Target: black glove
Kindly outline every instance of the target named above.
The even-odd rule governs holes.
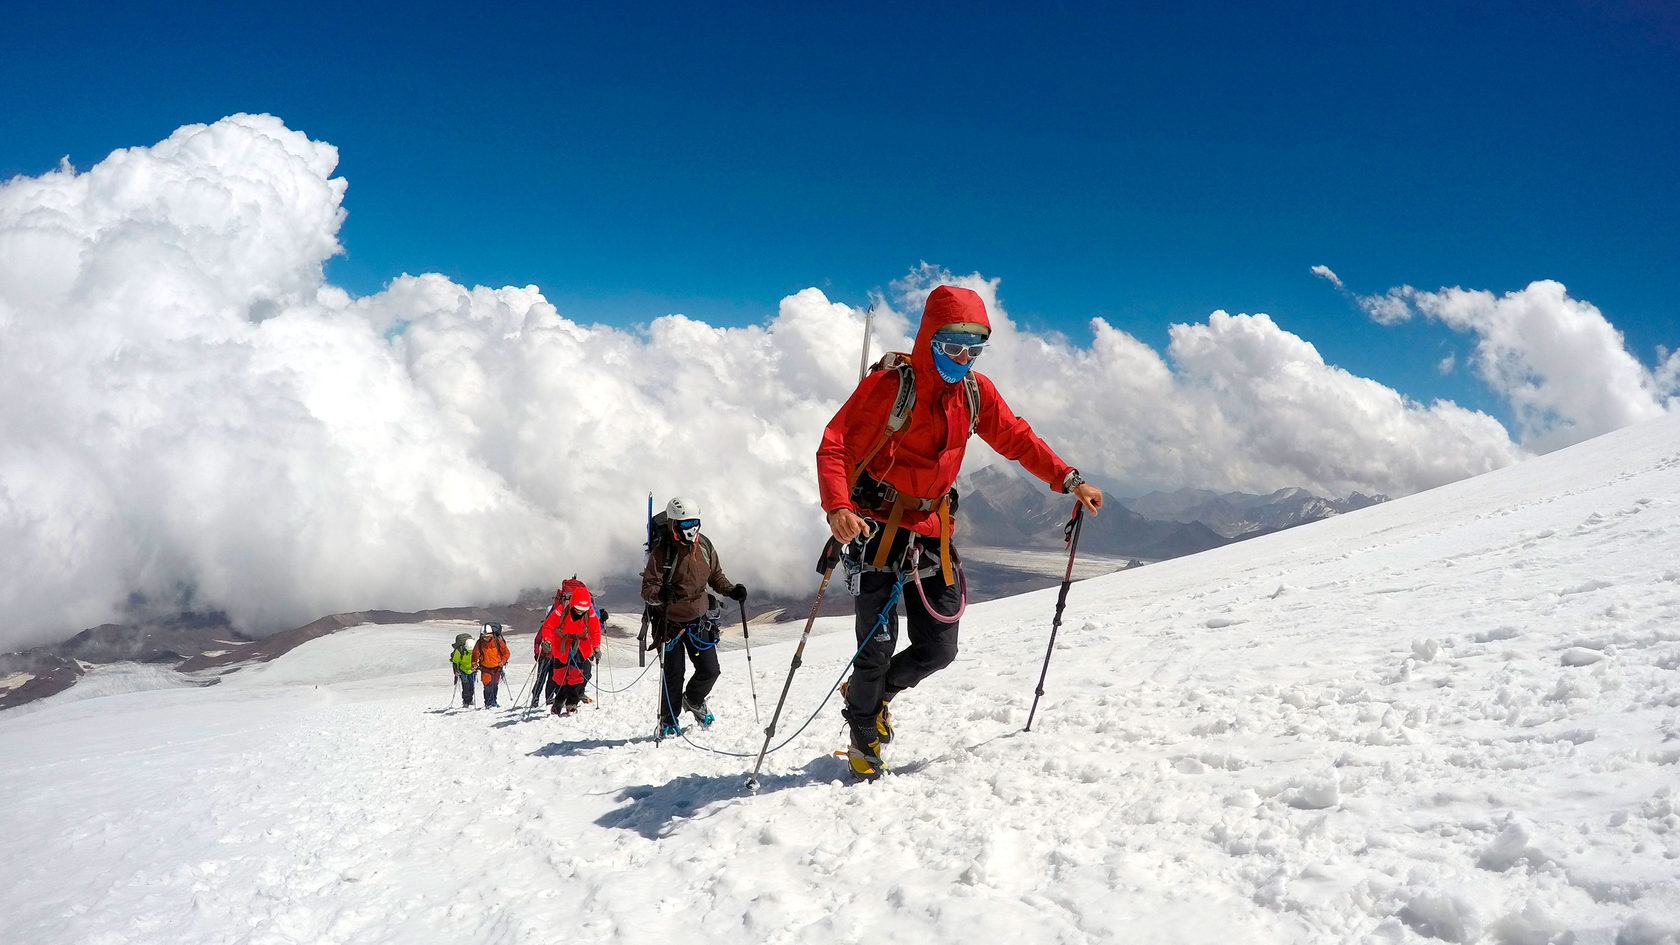
[[[732,599],[738,602],[744,602],[748,596],[748,592],[744,585],[737,583],[728,591],[728,596]]]
[[[599,619],[603,624],[607,622],[609,617],[609,612],[605,609],[601,609],[599,612]]]

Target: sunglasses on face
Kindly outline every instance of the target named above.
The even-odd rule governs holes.
[[[586,608],[579,606],[575,606],[570,608],[573,616],[577,618],[581,618],[585,616],[588,611]]]
[[[940,341],[936,339],[934,344],[947,356],[954,360],[966,356],[969,360],[980,356],[986,346],[985,342],[968,344],[948,341]]]
[[[678,521],[676,527],[683,530],[698,528],[701,524],[700,520],[695,518]]]

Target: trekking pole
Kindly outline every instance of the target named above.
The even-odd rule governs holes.
[[[595,693],[594,706],[598,712],[601,708],[601,701],[602,689],[598,677],[605,659],[605,653],[607,642],[606,634],[603,634],[601,647],[597,649],[592,658],[595,664],[590,674],[589,681],[594,683]]]
[[[1071,581],[1071,574],[1075,557],[1082,521],[1083,504],[1076,502],[1072,517],[1064,529],[1064,536],[1069,548],[1067,568],[1060,589],[1053,620],[1052,629],[1044,663],[1029,716],[1024,730],[1029,732],[1039,699],[1044,693],[1044,684],[1057,633],[1061,623]]]
[[[517,705],[523,703],[523,695],[527,688],[535,677],[538,664],[534,661],[530,672],[516,695],[514,702]]]
[[[665,711],[669,709],[674,725],[679,717],[676,711],[670,707],[670,701],[666,686],[666,659],[668,642],[661,645],[656,638],[654,644],[658,649],[657,659],[660,671],[658,704],[661,708],[656,723],[658,727],[655,738],[655,746],[662,743],[664,736],[664,719]]]
[[[649,607],[644,603],[641,626],[638,635],[638,667],[645,667],[646,663],[647,643],[651,616]],[[653,553],[654,538],[653,533],[653,494],[650,490],[647,497],[648,506],[646,532],[644,547],[646,552],[650,557]]]
[[[761,721],[756,693],[750,648],[750,637],[745,609],[743,600],[740,604],[743,628],[743,638],[745,642],[748,666],[749,684],[755,710],[755,724]]]
[[[529,721],[529,717],[534,704],[528,705],[524,703],[523,695],[527,687],[537,680],[537,672],[541,663],[540,658],[533,661],[531,671],[515,698],[515,703],[524,706],[525,710],[522,717],[522,721]],[[533,691],[533,697],[537,693]]]
[[[790,689],[795,671],[800,667],[802,655],[804,649],[834,569],[839,564],[842,545],[831,537],[825,545],[818,563],[822,578],[806,624],[791,662],[789,672],[769,726],[765,729],[766,737],[746,786],[755,792],[758,787],[758,775],[776,730],[776,725]]]
[[[647,642],[651,619],[650,608],[644,604],[641,626],[638,635],[638,667],[645,667],[646,663]]]
[[[606,691],[610,693],[617,693],[616,676],[613,670],[612,662],[607,659],[608,654],[607,650],[609,642],[608,638],[604,634],[602,647],[597,656],[597,674],[604,669],[608,682]],[[596,695],[596,706],[599,710],[603,688],[598,677],[592,677],[595,683]]]

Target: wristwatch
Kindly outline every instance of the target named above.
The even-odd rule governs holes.
[[[1085,480],[1082,478],[1077,469],[1071,469],[1069,473],[1063,479],[1064,493],[1071,494],[1080,485],[1084,484]]]

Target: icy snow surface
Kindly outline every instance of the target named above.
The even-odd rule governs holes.
[[[500,711],[448,709],[450,624],[360,628],[330,636],[212,686],[59,697],[0,716],[0,940],[14,945],[156,943],[947,942],[1318,942],[1675,943],[1680,923],[1680,416],[1627,429],[1487,476],[1239,545],[1075,584],[1033,731],[1023,732],[1054,609],[1054,589],[972,607],[957,662],[893,704],[899,736],[885,754],[898,773],[871,786],[844,783],[837,701],[768,761],[758,794],[743,787],[751,757],[760,744],[743,649],[726,651],[712,729],[653,744],[653,675],[570,718],[524,717],[507,692]],[[794,680],[778,743],[813,715],[852,652],[846,619],[821,620]],[[765,721],[785,678],[797,626],[755,630],[751,664]],[[620,648],[600,682],[631,686],[635,655]],[[526,678],[528,644],[517,638],[510,690]]]

